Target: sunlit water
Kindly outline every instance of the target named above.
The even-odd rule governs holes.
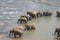
[[[60,27],[60,17],[56,17],[56,11],[59,10],[60,10],[60,6],[59,3],[60,5],[60,0],[39,0],[41,1],[37,0],[0,0],[0,40],[56,40],[53,33],[54,33],[55,29],[55,28]],[[42,10],[47,11],[48,10],[52,10],[53,14],[53,15],[49,17],[50,16],[45,17],[45,16],[34,19],[33,18],[30,22],[29,20],[28,23],[32,23],[35,22],[36,24],[36,30],[32,31],[25,31],[22,37],[23,38],[15,38],[17,39],[13,38],[9,38],[8,35],[9,30],[14,27],[18,25],[22,25],[22,26],[25,24],[21,24],[17,23],[18,18],[22,15],[25,14],[26,14],[27,10],[39,10],[37,11]]]

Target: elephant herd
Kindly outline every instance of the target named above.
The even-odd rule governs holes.
[[[10,36],[17,38],[18,37],[22,37],[22,36],[24,32],[24,31],[28,30],[27,31],[31,30],[35,30],[36,29],[35,26],[37,24],[33,23],[31,24],[25,24],[25,26],[18,26],[11,29],[9,33],[9,37],[12,37]]]
[[[34,18],[45,16],[51,16],[52,15],[52,11],[47,10],[49,11],[36,11],[30,10],[32,11],[28,10],[27,13],[27,15],[21,15],[19,19],[18,20],[19,23],[26,23],[30,20],[32,20]],[[17,36],[22,37],[23,33],[23,32],[27,30],[27,31],[31,30],[35,30],[36,29],[35,26],[37,24],[33,23],[31,24],[25,24],[23,28],[23,26],[18,26],[11,29],[13,30],[10,30],[9,35],[10,38],[11,36],[11,35],[15,37],[16,39]],[[60,27],[59,29],[57,28],[54,33],[54,34],[57,33],[58,34],[57,38],[58,37],[60,36],[59,32],[60,34]],[[60,11],[57,11],[57,16],[60,16]]]
[[[27,13],[27,15],[21,15],[21,16],[18,20],[18,22],[23,23],[28,23],[26,22],[34,18],[45,16],[51,16],[52,14],[52,12],[50,11],[45,11],[47,12],[41,11],[36,11],[30,10],[32,11],[28,10]]]

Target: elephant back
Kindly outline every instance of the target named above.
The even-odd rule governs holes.
[[[18,26],[14,28],[21,30],[24,30],[24,27],[22,26]]]
[[[13,30],[17,32],[23,33],[24,28],[21,26],[16,26],[18,27],[14,27]]]
[[[27,18],[23,17],[19,19],[22,20],[26,20],[27,22]]]

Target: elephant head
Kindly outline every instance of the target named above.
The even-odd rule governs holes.
[[[23,17],[19,19],[18,18],[18,22],[22,23],[23,22],[27,23],[27,18]]]

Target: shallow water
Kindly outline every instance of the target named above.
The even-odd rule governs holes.
[[[56,40],[53,34],[55,30],[55,28],[60,27],[60,18],[58,17],[56,17],[56,11],[59,10],[60,10],[60,5],[59,4],[60,0],[56,0],[58,1],[54,0],[53,1],[51,0],[39,0],[41,1],[37,0],[24,0],[26,1],[22,0],[0,0],[0,21],[2,21],[2,22],[7,24],[4,26],[0,26],[0,40],[38,40],[36,39],[41,40]],[[47,11],[48,10],[52,10],[53,14],[53,15],[49,17],[50,16],[45,17],[44,15],[44,17],[40,17],[35,19],[33,19],[30,21],[28,21],[28,23],[32,23],[35,22],[36,24],[36,30],[32,31],[25,31],[22,37],[23,38],[10,38],[8,37],[8,33],[11,28],[16,26],[19,25],[23,25],[25,24],[21,24],[17,23],[18,18],[22,15],[25,14],[26,14],[27,10],[39,10],[37,11],[42,10]],[[57,6],[57,4],[58,4],[58,5]]]

